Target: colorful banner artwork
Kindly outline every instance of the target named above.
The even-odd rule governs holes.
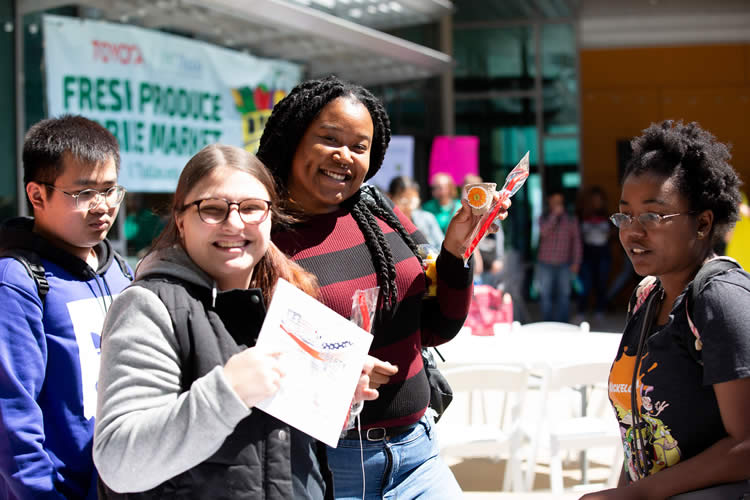
[[[172,192],[185,162],[204,146],[216,142],[240,146],[254,152],[272,107],[302,79],[302,69],[298,65],[283,61],[262,59],[190,39],[126,25],[48,15],[44,17],[46,95],[48,115],[81,114],[99,122],[110,130],[120,142],[122,161],[119,181],[131,191],[152,192]]]

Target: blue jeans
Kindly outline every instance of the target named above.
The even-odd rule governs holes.
[[[543,321],[550,321],[569,322],[569,317],[571,286],[571,279],[570,264],[566,263],[560,264],[550,264],[537,262],[536,278],[539,289],[540,302]]]
[[[425,416],[412,429],[404,434],[378,441],[368,441],[363,430],[362,450],[364,456],[365,492],[363,497],[363,467],[359,440],[340,440],[336,449],[327,446],[329,466],[333,472],[335,499],[364,499],[368,500],[393,499],[454,499],[462,497],[462,492],[451,471],[439,455],[439,449],[432,418]]]

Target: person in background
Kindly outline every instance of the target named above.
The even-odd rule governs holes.
[[[578,324],[584,320],[588,314],[589,304],[592,298],[594,302],[594,318],[597,322],[602,320],[607,306],[607,287],[612,257],[610,251],[610,236],[612,232],[612,227],[608,218],[607,201],[604,191],[597,185],[584,190],[581,200],[580,223],[581,238],[583,245],[583,255],[579,275],[582,285],[582,289],[578,298],[577,319]]]
[[[37,258],[48,287],[46,295],[20,260],[10,257],[0,258],[0,499],[97,499],[96,474],[92,457],[92,446],[100,352],[100,334],[105,315],[115,296],[130,283],[132,272],[121,256],[117,255],[106,237],[115,222],[126,189],[117,184],[120,160],[119,146],[114,136],[102,126],[81,116],[66,115],[41,121],[30,128],[25,138],[23,150],[24,181],[34,217],[8,219],[0,229],[0,245],[3,250],[25,252],[31,265]]]
[[[399,176],[392,179],[389,185],[388,195],[397,207],[413,222],[417,229],[421,231],[426,238],[429,244],[437,251],[441,248],[444,235],[438,224],[437,220],[433,214],[419,208],[421,202],[419,192],[419,186],[414,180],[407,176]]]
[[[750,329],[750,275],[736,267],[717,270],[713,245],[738,218],[740,180],[729,163],[730,155],[727,147],[697,124],[667,121],[652,125],[631,142],[633,154],[625,170],[618,214],[611,215],[622,245],[638,274],[645,277],[632,296],[622,340],[609,375],[609,394],[622,433],[625,465],[619,488],[586,495],[585,500],[614,499],[664,499],[680,493],[713,487],[685,498],[745,498],[750,491],[750,482],[745,482],[743,491],[730,492],[718,484],[750,479]],[[701,279],[701,287],[693,291],[693,280],[704,266],[711,266],[712,273]]]
[[[457,188],[451,175],[446,173],[436,173],[432,179],[430,185],[433,198],[423,203],[422,209],[433,214],[436,218],[442,232],[445,233],[450,222],[455,213],[461,208],[461,201],[459,196],[457,199]]]
[[[570,313],[571,279],[578,273],[582,257],[582,249],[578,219],[566,213],[563,194],[559,192],[551,192],[547,199],[547,212],[541,216],[539,221],[540,231],[537,259],[536,278],[539,290],[543,321],[568,322]]]
[[[165,498],[205,499],[210,498],[322,499],[334,498],[323,444],[254,407],[257,403],[276,393],[287,369],[279,353],[254,347],[277,280],[283,278],[314,297],[318,292],[315,278],[283,255],[270,240],[272,225],[286,218],[278,209],[274,179],[255,156],[241,148],[216,144],[204,147],[187,163],[179,178],[168,224],[138,268],[136,281],[114,302],[104,326],[94,458],[102,479],[100,498]],[[372,361],[368,360],[354,400],[377,397],[377,391],[368,387]]]
[[[430,392],[421,354],[421,346],[434,346],[449,341],[459,332],[467,315],[472,293],[472,257],[464,267],[462,256],[465,241],[477,220],[465,206],[450,221],[436,263],[437,277],[436,296],[425,298],[426,280],[417,245],[427,241],[402,212],[373,201],[362,184],[376,174],[381,165],[390,139],[390,123],[382,103],[364,88],[330,77],[301,83],[274,107],[261,137],[258,155],[279,181],[286,205],[302,222],[273,235],[274,242],[304,268],[316,275],[321,286],[320,300],[345,318],[350,316],[354,291],[380,286],[379,305],[373,322],[372,355],[398,367],[398,373],[386,372],[391,380],[379,388],[380,398],[365,404],[361,414],[361,432],[357,429],[347,432],[335,448],[327,448],[337,499],[427,498],[436,499],[459,499],[462,493],[450,469],[440,456],[432,415],[427,412]],[[507,217],[508,201],[499,217]],[[382,369],[376,364],[374,374]]]

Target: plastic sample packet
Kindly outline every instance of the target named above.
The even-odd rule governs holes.
[[[466,249],[463,255],[463,260],[465,266],[478,244],[487,233],[501,209],[504,201],[511,197],[522,187],[529,175],[529,151],[523,157],[508,175],[502,188],[499,193],[498,199],[494,201],[495,187],[493,183],[472,184],[465,186],[462,195],[475,215],[482,214],[478,220],[470,236],[465,243]]]
[[[352,308],[350,320],[358,326],[369,333],[371,333],[372,325],[379,295],[380,287],[377,286],[372,288],[364,290],[359,289],[355,291],[352,299]],[[356,417],[361,413],[364,401],[361,401],[351,406],[347,419],[342,431],[342,436],[345,431],[354,428]]]

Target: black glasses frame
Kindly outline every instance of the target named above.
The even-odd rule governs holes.
[[[269,215],[272,203],[271,201],[258,198],[250,198],[238,201],[232,201],[221,198],[205,198],[188,203],[182,206],[183,211],[194,205],[196,206],[199,217],[203,222],[212,225],[216,225],[224,223],[228,219],[232,206],[236,206],[238,214],[241,220],[246,224],[259,224],[265,221]],[[205,215],[201,209],[201,204],[207,201],[221,201],[227,203],[227,208],[223,218],[220,220],[206,220]],[[240,209],[240,205],[249,201],[265,203],[265,209],[262,216],[258,219],[251,219],[249,220],[245,217]]]

